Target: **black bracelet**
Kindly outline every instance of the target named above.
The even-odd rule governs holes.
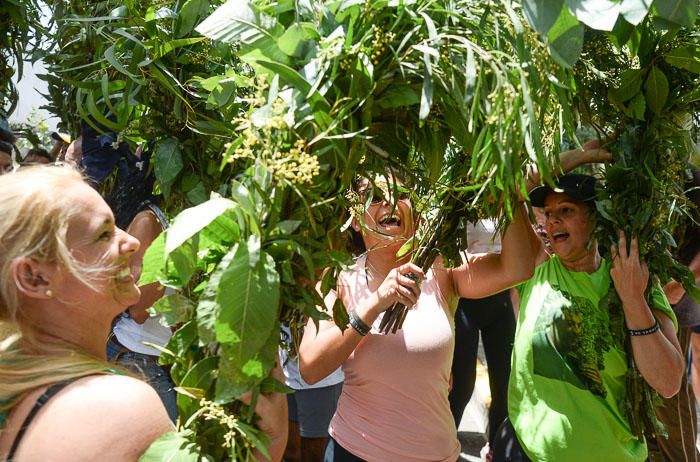
[[[655,324],[649,328],[636,330],[634,329],[628,329],[630,336],[643,336],[648,335],[654,333],[660,329],[660,325],[659,324],[658,319],[655,318]]]
[[[352,327],[358,334],[362,336],[366,336],[370,331],[370,327],[366,325],[362,319],[360,318],[355,309],[352,309],[349,314],[349,322]]]

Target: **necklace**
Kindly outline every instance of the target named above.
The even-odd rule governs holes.
[[[369,261],[369,257],[367,255],[365,258],[364,266],[364,270],[365,280],[368,287],[369,287],[369,277],[368,275],[370,268],[374,275],[381,276],[381,280],[385,279],[388,273],[382,276],[382,273]]]

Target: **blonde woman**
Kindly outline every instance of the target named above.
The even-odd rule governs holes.
[[[0,354],[0,459],[18,462],[46,460],[59,461],[136,461],[156,438],[174,428],[154,388],[140,380],[115,372],[105,360],[105,344],[113,317],[138,301],[140,295],[129,267],[130,256],[140,247],[138,241],[115,226],[112,212],[98,194],[86,184],[75,170],[65,167],[37,166],[23,169],[0,178],[0,281],[0,320],[17,326],[18,335],[4,340]],[[273,425],[286,410],[274,396],[263,398],[261,425],[273,432],[270,453],[279,461],[281,451],[273,443],[280,440],[275,431],[286,434],[286,427]]]

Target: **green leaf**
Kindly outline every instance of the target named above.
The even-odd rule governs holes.
[[[608,0],[564,0],[569,10],[579,21],[596,30],[612,31],[619,15],[621,6],[620,2]]]
[[[175,29],[175,35],[179,38],[191,33],[197,23],[202,17],[206,16],[209,11],[209,4],[208,0],[187,0],[178,13],[178,17]]]
[[[656,0],[654,3],[654,8],[659,17],[678,25],[685,27],[692,27],[698,14],[698,4],[697,0]]]
[[[645,120],[646,105],[647,105],[645,97],[642,93],[638,93],[631,101],[627,106],[624,112],[628,116],[638,120]]]
[[[188,321],[176,330],[165,347],[169,350],[174,352],[179,356],[183,358],[197,338],[197,326],[195,321]]]
[[[217,292],[220,285],[221,278],[226,271],[237,250],[237,244],[223,257],[209,278],[209,280],[199,300],[196,310],[196,316],[199,335],[205,343],[211,343],[216,341],[215,327],[215,323],[221,311],[221,307],[217,299]]]
[[[250,43],[258,39],[264,35],[269,35],[265,30],[258,26],[258,21],[254,12],[247,1],[243,0],[229,0],[216,10],[196,27],[196,31],[210,39],[234,43],[245,38],[246,43]]]
[[[166,197],[169,196],[170,190],[179,173],[182,169],[184,164],[182,158],[178,141],[174,138],[168,138],[157,143],[155,149],[155,173],[156,177],[160,182],[163,193]]]
[[[199,460],[201,449],[188,438],[194,434],[190,431],[182,432],[169,432],[164,434],[157,438],[139,458],[139,462],[198,462]]]
[[[128,71],[124,65],[123,66],[116,56],[115,44],[106,49],[103,55],[106,60],[118,71],[123,74],[127,76],[136,83],[140,85],[146,85],[147,82],[142,78]]]
[[[383,92],[375,102],[376,105],[383,109],[390,109],[399,107],[416,105],[420,103],[420,98],[413,85],[397,85],[389,87]]]
[[[524,14],[529,24],[539,33],[546,35],[557,19],[564,3],[564,0],[524,0],[522,5]]]
[[[165,320],[167,325],[175,325],[187,321],[190,317],[194,309],[192,301],[180,294],[172,294],[159,298],[151,308],[156,314],[162,314]]]
[[[221,277],[216,299],[221,310],[215,322],[216,339],[223,344],[229,344],[230,359],[235,367],[240,368],[263,346],[275,324],[278,311],[279,297],[279,276],[275,268],[275,263],[271,256],[260,250],[254,239],[246,245],[239,245],[233,258]],[[255,258],[258,251],[260,256]]]
[[[686,46],[684,47],[676,48],[668,52],[664,55],[664,59],[670,64],[676,67],[688,70],[694,73],[700,74],[700,49],[694,46]]]
[[[547,35],[548,43],[551,54],[555,61],[564,67],[571,68],[578,59],[582,51],[584,34],[584,26],[569,12],[567,8],[563,8],[557,20],[550,30]]]
[[[180,388],[191,388],[203,390],[205,394],[214,382],[218,374],[219,360],[219,356],[213,356],[202,359],[188,370],[178,385]],[[200,406],[199,401],[195,401],[191,398],[185,395],[178,393],[177,398],[180,417],[184,422],[188,419],[190,415],[198,410]]]
[[[181,47],[192,45],[206,40],[206,37],[192,37],[188,38],[178,39],[173,40],[163,43],[158,40],[153,40],[153,45],[158,47],[152,58],[153,62],[154,61]],[[221,78],[218,75],[217,78]]]
[[[161,233],[151,244],[146,251],[143,258],[141,277],[138,281],[139,285],[145,285],[159,281],[162,277],[165,261],[165,234]]]
[[[664,73],[657,67],[653,66],[649,74],[645,83],[645,97],[647,104],[651,110],[658,114],[661,112],[666,103],[669,92],[669,85],[668,80]]]
[[[275,326],[265,340],[264,344],[255,355],[239,367],[238,360],[236,352],[232,350],[230,345],[222,344],[222,352],[219,370],[219,376],[216,384],[215,401],[219,403],[225,403],[229,402],[262,383],[268,375],[277,360],[280,340],[279,323],[275,320]]]
[[[423,73],[423,83],[421,91],[421,97],[419,115],[419,120],[424,120],[428,117],[433,101],[433,72],[430,52],[425,51],[423,55],[424,72]]]
[[[610,96],[615,100],[619,102],[625,102],[631,99],[638,94],[642,86],[642,77],[645,70],[637,69],[629,69],[622,73],[620,77],[620,83],[619,87],[609,90]]]
[[[166,232],[167,237],[165,247],[166,254],[170,253],[213,222],[227,211],[235,207],[235,203],[228,199],[223,198],[217,195],[212,195],[211,199],[197,206],[186,209],[176,216],[171,226]],[[224,240],[230,237],[227,235],[222,237]]]
[[[300,48],[302,43],[306,38],[305,30],[298,24],[294,24],[283,33],[277,40],[279,48],[286,54],[290,56],[296,56]]]

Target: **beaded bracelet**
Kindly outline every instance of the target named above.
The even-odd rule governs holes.
[[[353,329],[361,336],[366,336],[370,331],[370,327],[365,324],[357,313],[355,309],[352,309],[349,314],[349,322]]]
[[[652,326],[648,328],[636,330],[634,329],[628,329],[630,336],[643,336],[648,335],[654,333],[659,330],[660,326],[658,321],[659,320],[655,318],[655,324]]]

